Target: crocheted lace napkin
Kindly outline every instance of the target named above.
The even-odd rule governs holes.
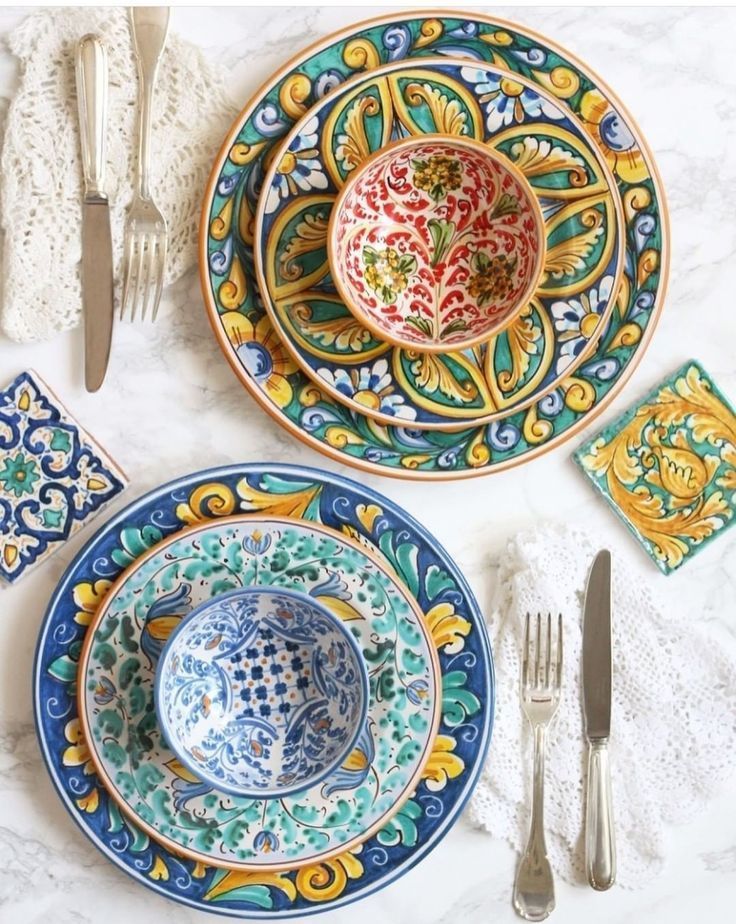
[[[6,118],[0,182],[0,219],[4,233],[4,296],[0,323],[6,335],[17,341],[43,340],[78,323],[80,312],[81,203],[82,187],[74,62],[77,41],[87,32],[97,32],[107,43],[109,68],[109,108],[107,145],[107,187],[109,193],[116,279],[120,280],[125,212],[132,198],[137,148],[137,73],[126,10],[122,9],[60,8],[39,10],[25,19],[9,38],[9,48],[20,60],[20,83]],[[170,31],[160,69],[153,106],[153,196],[166,218],[170,234],[165,283],[171,283],[196,261],[197,230],[203,192],[212,161],[237,110],[226,94],[224,79],[196,48]]]
[[[613,689],[611,757],[619,885],[639,888],[659,872],[665,855],[665,824],[684,822],[702,808],[720,784],[736,770],[736,652],[691,617],[661,607],[663,577],[642,578],[629,562],[628,552],[606,542],[613,552]],[[520,653],[525,612],[562,612],[564,621],[564,692],[548,747],[545,812],[548,850],[555,874],[571,882],[584,882],[582,840],[586,762],[580,687],[582,605],[589,567],[600,544],[580,530],[548,526],[515,538],[501,558],[490,625],[496,671],[497,708],[489,759],[470,804],[470,820],[522,851],[528,832],[531,778],[531,736],[519,702]]]

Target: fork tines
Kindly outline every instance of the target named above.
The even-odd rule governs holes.
[[[532,615],[527,612],[525,622],[522,669],[521,676],[523,690],[540,690],[559,689],[561,685],[563,648],[562,637],[562,615],[558,614],[555,636],[553,639],[552,618],[551,612],[546,614],[546,618],[540,613],[536,613],[535,628],[532,633]]]

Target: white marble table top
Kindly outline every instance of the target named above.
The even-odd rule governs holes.
[[[519,7],[492,10],[559,40],[602,75],[628,105],[656,152],[671,210],[673,257],[667,306],[651,346],[626,388],[587,433],[607,421],[689,357],[698,357],[731,397],[736,397],[736,82],[733,57],[736,11],[723,9],[607,9]],[[108,380],[102,392],[89,396],[83,389],[81,332],[77,331],[44,344],[19,345],[0,338],[0,378],[4,381],[30,366],[44,376],[97,438],[110,449],[131,476],[132,486],[122,503],[179,473],[231,461],[276,460],[336,469],[336,464],[296,442],[250,401],[218,351],[204,314],[195,270],[167,292],[157,326],[118,326]],[[49,595],[69,561],[91,533],[84,531],[18,586],[0,591],[0,924],[90,924],[161,924],[216,920],[158,897],[121,874],[90,845],[61,806],[43,767],[34,736],[30,691],[31,666],[38,627]],[[482,603],[490,594],[488,563],[509,535],[542,519],[585,521],[605,535],[622,535],[623,528],[596,497],[569,461],[576,439],[529,464],[485,479],[426,485],[363,475],[362,479],[403,504],[432,530],[460,562]],[[662,875],[642,892],[616,888],[604,895],[559,883],[556,919],[571,924],[641,921],[675,924],[732,919],[736,900],[736,783],[734,779],[696,822],[670,831],[667,861]],[[468,924],[517,921],[509,903],[516,857],[507,845],[461,822],[429,857],[390,889],[322,919],[328,924],[340,921],[440,924],[460,920]],[[243,101],[293,51],[344,25],[388,9],[379,7],[175,9],[171,26],[231,68],[233,89]],[[733,640],[736,633],[736,533],[735,529],[667,580],[642,556],[641,565],[655,586]],[[17,78],[15,60],[0,46],[0,126]],[[1,8],[0,36],[6,35],[26,14],[21,9]]]

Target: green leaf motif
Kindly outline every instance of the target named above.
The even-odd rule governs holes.
[[[127,758],[126,752],[122,746],[116,742],[108,739],[103,743],[103,753],[106,759],[110,761],[115,767],[120,768],[125,765]]]
[[[418,560],[418,547],[410,542],[401,543],[395,551],[393,546],[394,530],[386,530],[379,538],[379,546],[381,550],[397,571],[402,578],[412,594],[416,596],[419,589]]]
[[[455,589],[455,582],[446,571],[442,570],[436,565],[432,563],[426,570],[424,582],[426,594],[429,600],[433,600],[445,590]]]
[[[410,316],[406,319],[406,323],[411,324],[427,336],[431,336],[431,325],[427,318],[415,316]]]
[[[150,525],[139,529],[129,527],[122,530],[120,534],[121,548],[113,550],[111,557],[115,563],[125,568],[132,563],[152,546],[163,538],[163,534],[156,528]]]
[[[443,675],[442,686],[442,713],[444,722],[451,727],[461,724],[464,720],[480,711],[481,703],[475,694],[464,688],[467,678],[465,671],[453,671]]]
[[[463,331],[467,329],[467,322],[462,318],[456,318],[442,329],[440,333],[440,338],[443,339],[458,331]]]
[[[427,227],[431,235],[433,246],[433,253],[431,262],[431,266],[435,266],[443,260],[449,248],[456,230],[456,226],[454,222],[441,219],[433,219],[428,222]]]
[[[129,700],[129,711],[131,716],[135,716],[144,710],[147,700],[146,694],[139,685],[134,685],[130,691],[128,698]]]
[[[510,193],[503,193],[492,210],[491,217],[493,219],[510,215],[518,215],[521,211],[518,199]]]
[[[122,718],[118,712],[108,709],[101,712],[97,718],[97,722],[100,728],[103,733],[111,735],[118,739],[123,729],[123,722]]]
[[[103,669],[110,670],[115,664],[117,660],[117,655],[114,648],[109,644],[105,642],[101,642],[95,647],[93,655]]]
[[[56,679],[64,683],[71,683],[76,679],[77,671],[77,663],[71,659],[68,655],[64,655],[52,661],[48,668],[48,673]]]
[[[407,847],[415,846],[418,837],[416,823],[423,813],[422,807],[410,799],[400,810],[378,833],[377,838],[380,843],[386,846],[394,846],[400,843]]]
[[[140,669],[140,663],[136,657],[129,657],[121,666],[119,675],[120,685],[123,690],[126,690],[132,681],[135,675]]]
[[[143,766],[137,771],[135,776],[137,785],[140,792],[144,797],[155,791],[157,787],[165,778],[163,773],[153,765],[149,764]]]
[[[362,253],[364,265],[367,266],[372,266],[376,263],[378,258],[378,254],[376,250],[369,246],[365,246]]]

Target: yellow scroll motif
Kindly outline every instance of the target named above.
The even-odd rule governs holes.
[[[339,896],[344,890],[349,880],[361,878],[363,871],[363,865],[356,855],[360,851],[360,847],[354,851],[349,851],[327,861],[300,869],[296,874],[295,882],[297,890],[305,899],[315,902],[329,901]]]
[[[238,256],[234,254],[228,279],[222,283],[218,291],[218,295],[220,303],[224,308],[233,310],[239,308],[245,301],[247,294],[247,283],[245,274],[242,265]]]
[[[426,613],[425,618],[430,630],[436,649],[443,649],[446,654],[454,654],[462,650],[464,646],[464,639],[470,634],[471,628],[469,621],[457,613],[452,603],[445,602],[437,604]]]
[[[185,523],[192,524],[204,521],[219,516],[226,516],[232,514],[236,508],[236,499],[231,489],[222,483],[212,482],[200,486],[191,493],[187,502],[176,505],[176,516]]]
[[[311,81],[305,74],[294,73],[284,81],[279,91],[279,102],[284,112],[293,120],[297,120],[307,111],[311,88]]]

